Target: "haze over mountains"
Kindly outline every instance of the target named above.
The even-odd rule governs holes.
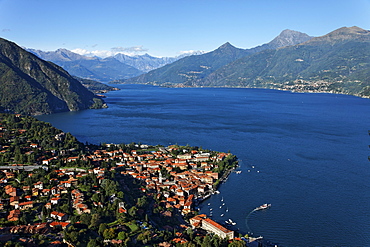
[[[110,57],[103,58],[86,56],[75,53],[66,49],[59,49],[55,51],[44,51],[32,49],[26,49],[30,52],[34,54],[43,60],[50,61],[62,67],[72,75],[86,79],[94,80],[106,83],[115,80],[126,79],[134,77],[149,71],[163,66],[176,61],[181,58],[191,54],[186,54],[175,57],[162,57],[162,58],[150,56],[149,54],[130,56],[120,53]],[[193,54],[200,54],[200,52],[192,53]]]

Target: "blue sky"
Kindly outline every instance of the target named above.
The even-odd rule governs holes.
[[[358,26],[364,29],[370,30],[370,0],[302,1],[294,0],[243,0],[135,0],[131,1],[123,0],[106,0],[102,1],[92,0],[0,0],[0,37],[16,42],[20,46],[48,51],[64,48],[71,50],[99,54],[111,53],[120,51],[128,54],[139,54],[148,53],[155,56],[175,56],[185,51],[195,50],[212,51],[227,41],[239,48],[250,48],[270,41],[286,28],[306,33],[312,36],[320,36],[344,26]]]

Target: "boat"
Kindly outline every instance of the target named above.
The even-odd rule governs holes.
[[[236,225],[236,222],[234,222],[230,219],[229,218],[226,222],[225,220],[226,224],[232,225]]]
[[[267,209],[271,207],[271,204],[264,204],[254,209],[255,211]]]
[[[219,215],[222,217],[225,215],[223,214]]]
[[[227,207],[226,212],[228,212],[228,208]]]

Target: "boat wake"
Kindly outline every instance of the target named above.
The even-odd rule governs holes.
[[[246,217],[246,220],[245,220],[248,233],[252,232],[251,231],[251,229],[250,229],[248,224],[248,220],[251,214],[257,210],[255,209],[254,209],[250,212],[249,213]]]
[[[264,204],[252,210],[246,217],[246,225],[248,232],[251,232],[251,228],[250,230],[248,223],[248,220],[250,216],[253,212],[267,209],[271,207],[271,204]]]

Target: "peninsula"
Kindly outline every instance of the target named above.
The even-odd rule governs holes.
[[[0,243],[9,245],[70,246],[167,246],[186,244],[218,243],[218,246],[239,246],[238,242],[245,245],[244,241],[239,238],[234,238],[234,233],[203,215],[198,215],[196,204],[216,189],[221,177],[237,165],[237,159],[233,154],[202,149],[197,147],[173,145],[168,147],[137,144],[82,144],[74,137],[32,117],[18,114],[0,114],[0,205],[2,218],[0,220]]]

